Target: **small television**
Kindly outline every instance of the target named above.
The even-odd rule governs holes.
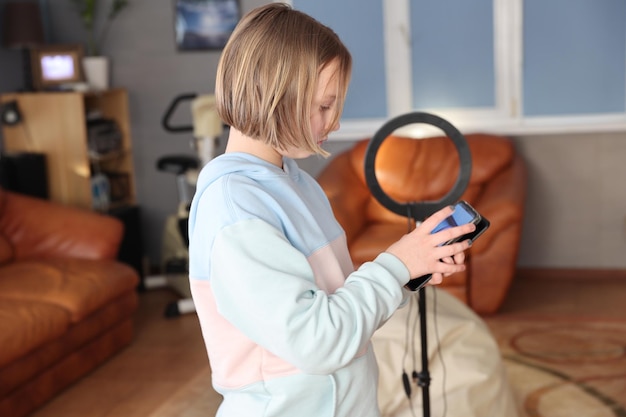
[[[49,90],[61,88],[64,85],[82,82],[84,81],[82,66],[83,49],[81,45],[43,45],[31,49],[31,65],[33,81],[33,85],[36,90]]]

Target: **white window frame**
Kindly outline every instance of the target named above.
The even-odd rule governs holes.
[[[506,135],[529,136],[540,134],[557,134],[603,132],[626,132],[626,112],[611,114],[597,114],[566,116],[523,116],[522,70],[523,66],[523,0],[493,0],[495,84],[495,106],[491,108],[424,109],[447,120],[464,133],[480,132]],[[388,114],[386,119],[346,119],[341,121],[341,129],[329,135],[331,140],[353,140],[371,137],[382,125],[393,117],[412,112],[412,84],[410,0],[383,0],[383,8]],[[442,134],[438,129],[420,125],[403,128],[401,133],[417,137],[424,137]]]
[[[626,131],[626,113],[565,116],[546,116],[526,117],[522,116],[523,102],[522,86],[523,50],[523,0],[493,0],[494,20],[495,108],[441,109],[434,108],[424,110],[443,117],[464,133],[480,132],[507,135],[531,135],[557,133],[561,134],[576,133]],[[342,121],[340,130],[331,135],[331,139],[342,140],[370,137],[389,119],[412,111],[412,86],[410,0],[383,0],[385,34],[384,34],[388,112],[388,119],[348,119]],[[402,133],[417,137],[424,137],[442,134],[438,129],[427,126],[415,125],[403,129]]]

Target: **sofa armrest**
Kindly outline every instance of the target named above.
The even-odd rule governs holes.
[[[339,223],[343,226],[347,239],[349,245],[363,228],[366,220],[366,210],[365,206],[370,196],[369,189],[361,181],[351,164],[349,152],[344,152],[332,159],[320,174],[317,179],[319,183],[324,190],[332,206],[334,214]]]
[[[478,201],[474,204],[475,208],[491,222],[491,226],[484,236],[477,240],[472,249],[473,251],[481,252],[491,245],[496,235],[503,230],[509,228],[511,224],[521,224],[523,218],[527,184],[527,174],[525,164],[520,155],[515,155],[511,166],[502,172],[486,185]]]
[[[52,258],[115,259],[123,234],[123,223],[115,218],[84,209],[66,206],[50,201],[27,196],[0,189],[0,233],[13,245],[13,259]]]
[[[496,312],[504,301],[515,275],[517,258],[520,245],[526,190],[527,177],[525,164],[519,155],[515,155],[512,166],[498,175],[487,187],[475,206],[478,211],[491,221],[492,226],[488,232],[473,245],[469,252],[471,261],[470,268],[470,278],[468,292],[470,306],[479,314],[492,314]]]

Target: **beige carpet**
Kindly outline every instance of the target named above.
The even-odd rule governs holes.
[[[485,320],[499,344],[514,394],[524,417],[626,417],[626,322],[588,319],[568,320],[544,317],[499,316]],[[220,398],[211,388],[210,373],[207,369],[199,373],[195,379],[183,387],[150,417],[214,417]]]
[[[530,417],[603,417],[607,416],[626,417],[626,322],[588,319],[568,320],[545,317],[526,318],[514,317],[499,317],[486,320],[499,344],[516,399],[524,415]]]

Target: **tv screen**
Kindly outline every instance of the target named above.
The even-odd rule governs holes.
[[[55,89],[62,87],[66,84],[71,84],[83,82],[82,61],[83,54],[81,45],[43,45],[31,49],[31,56],[33,83],[34,87],[38,90]]]
[[[70,82],[76,80],[76,76],[75,59],[71,54],[42,54],[40,57],[40,66],[42,79],[45,81],[65,81]]]

